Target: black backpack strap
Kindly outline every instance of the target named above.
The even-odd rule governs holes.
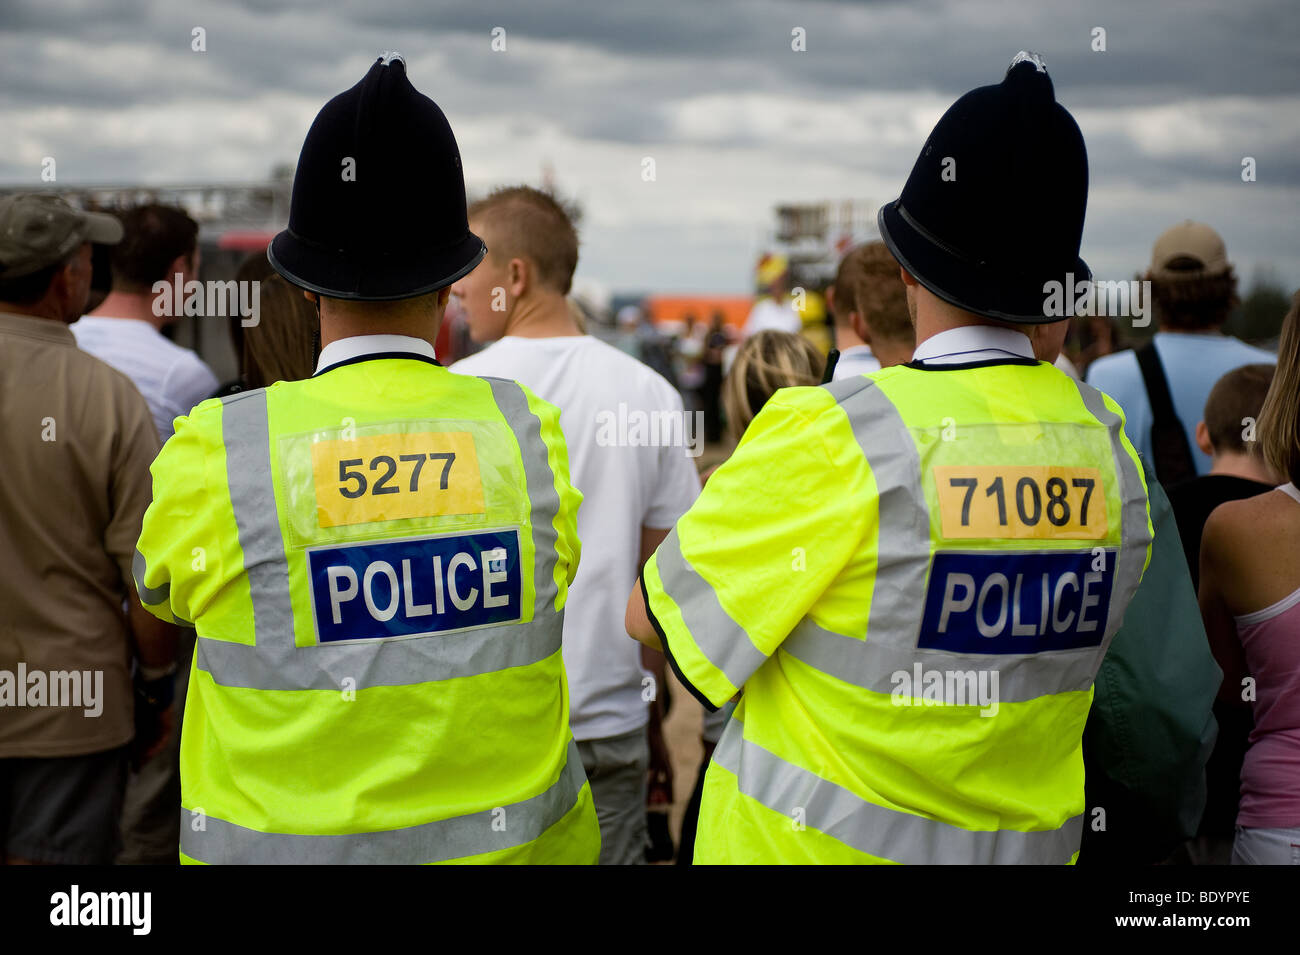
[[[1167,379],[1154,342],[1150,341],[1136,349],[1135,353],[1143,378],[1153,415],[1151,432],[1154,470],[1162,485],[1169,486],[1197,477],[1196,467],[1183,424],[1176,414]]]

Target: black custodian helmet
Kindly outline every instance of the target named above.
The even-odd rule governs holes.
[[[294,178],[288,228],[274,237],[266,252],[271,265],[290,283],[330,298],[377,301],[411,298],[448,286],[471,271],[487,252],[482,239],[468,230],[463,172],[456,139],[440,107],[412,86],[399,53],[382,55],[358,84],[330,100],[318,114],[305,139]]]
[[[1047,313],[1045,283],[1091,280],[1091,271],[1079,255],[1088,189],[1087,153],[1082,135],[1072,115],[1055,100],[1053,84],[1040,57],[1023,51],[1015,57],[1000,84],[973,89],[957,100],[937,123],[922,149],[899,198],[880,209],[877,224],[883,240],[899,263],[935,296],[964,310],[1001,321],[1030,324],[1060,321]]]

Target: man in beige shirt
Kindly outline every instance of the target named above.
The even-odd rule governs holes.
[[[7,464],[0,486],[0,859],[8,863],[105,864],[112,862],[130,743],[151,755],[170,719],[168,689],[177,633],[142,610],[130,580],[134,546],[152,492],[149,467],[160,446],[147,404],[128,378],[79,349],[67,325],[81,316],[89,294],[92,244],[119,242],[123,230],[112,217],[79,212],[54,195],[19,195],[0,199],[0,460]],[[131,669],[137,660],[134,693]]]

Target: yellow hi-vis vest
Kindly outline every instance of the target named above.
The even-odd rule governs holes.
[[[575,515],[582,496],[571,484],[557,410],[512,381],[454,375],[427,359],[388,356],[339,365],[313,378],[204,402],[182,419],[153,466],[154,500],[144,519],[134,575],[142,602],[159,617],[191,625],[197,632],[181,745],[181,859],[186,862],[402,863],[463,862],[595,863],[600,838],[590,790],[571,732],[561,646],[563,606],[580,557]]]
[[[825,386],[779,390],[753,421],[736,452],[715,474],[642,571],[648,608],[678,675],[712,708],[744,692],[707,769],[694,861],[698,862],[1068,863],[1078,854],[1084,805],[1081,740],[1099,664],[1144,571],[1152,537],[1142,470],[1114,401],[1046,364],[1016,359],[968,366],[896,367]]]

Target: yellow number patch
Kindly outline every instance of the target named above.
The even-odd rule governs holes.
[[[1107,499],[1098,468],[1032,466],[1012,467],[990,466],[935,466],[933,470],[944,538],[1083,539],[1101,539],[1107,534]]]
[[[320,441],[311,446],[318,521],[321,528],[408,518],[484,513],[485,507],[480,473],[472,434],[463,431],[402,433],[364,436],[351,440]]]

